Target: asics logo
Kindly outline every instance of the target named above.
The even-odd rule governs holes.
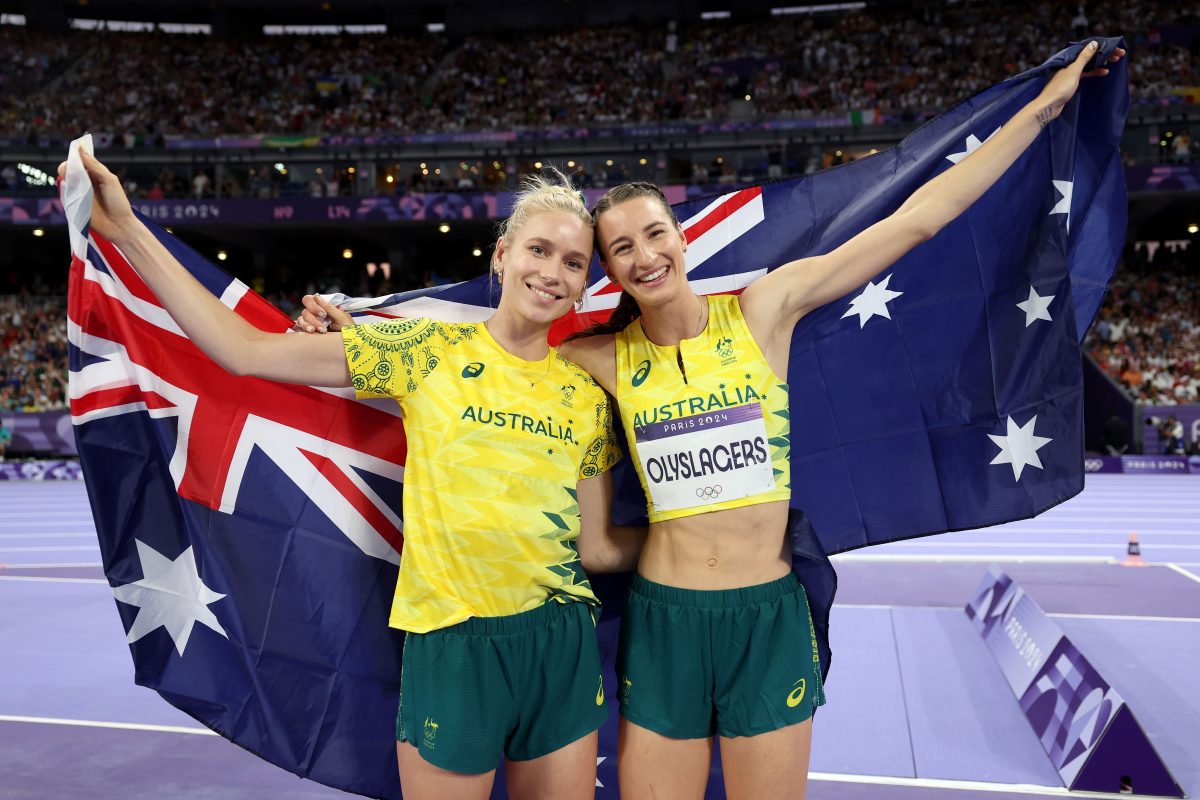
[[[476,378],[484,371],[485,365],[480,362],[473,362],[466,365],[461,372],[463,378]]]
[[[805,696],[806,688],[806,680],[803,678],[796,682],[795,686],[791,692],[787,695],[786,703],[789,708],[793,708],[800,704]]]
[[[722,493],[723,489],[723,485],[713,485],[715,486],[701,487],[695,490],[697,497],[704,498],[714,499]]]
[[[644,383],[650,372],[651,365],[649,360],[644,360],[639,364],[637,369],[633,375],[631,381],[633,387],[639,387]]]

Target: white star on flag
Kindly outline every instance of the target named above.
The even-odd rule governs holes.
[[[1023,470],[1026,465],[1042,469],[1042,465],[1036,451],[1050,442],[1051,438],[1034,435],[1034,429],[1037,418],[1035,414],[1024,426],[1018,426],[1010,415],[1007,420],[1007,435],[998,435],[988,434],[989,438],[1000,448],[1000,452],[989,464],[1011,464],[1015,480],[1019,480]]]
[[[979,148],[985,142],[994,136],[1002,128],[998,127],[994,132],[981,142],[974,134],[970,134],[965,141],[965,149],[961,152],[949,154],[946,158],[956,164]]]
[[[904,293],[887,289],[892,274],[888,274],[878,285],[870,281],[860,294],[852,299],[847,311],[842,315],[843,319],[855,314],[859,316],[861,330],[872,316],[877,315],[891,319],[887,303]]]
[[[1056,204],[1049,213],[1050,215],[1059,214],[1067,214],[1066,229],[1069,234],[1070,228],[1070,216],[1073,188],[1073,181],[1051,180],[1055,189],[1062,197]]]
[[[1053,321],[1049,313],[1048,308],[1055,295],[1039,296],[1031,285],[1028,298],[1015,306],[1024,311],[1026,316],[1025,324],[1026,328],[1036,320]]]
[[[596,761],[597,773],[599,765],[608,757],[602,756],[598,756]],[[604,788],[604,786],[601,782],[597,776],[595,786],[600,788]]]
[[[144,578],[142,580],[112,588],[117,601],[139,607],[138,612],[128,634],[128,642],[133,643],[159,627],[167,628],[179,654],[183,655],[195,623],[200,622],[223,636],[228,636],[213,613],[209,610],[208,605],[226,596],[209,590],[199,577],[192,548],[188,547],[178,558],[172,561],[141,541],[135,540]]]

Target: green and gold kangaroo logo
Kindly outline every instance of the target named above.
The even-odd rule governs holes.
[[[437,735],[440,727],[439,723],[435,722],[431,718],[427,718],[424,722],[424,745],[430,749],[434,749]]]
[[[717,340],[715,351],[717,355],[722,361],[722,365],[728,365],[734,363],[736,359],[732,338],[724,337]]]

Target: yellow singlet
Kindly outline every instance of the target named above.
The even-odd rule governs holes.
[[[575,549],[581,523],[576,492],[577,481],[603,473],[619,460],[607,396],[588,375],[553,349],[544,360],[529,363],[503,350],[482,324],[448,324],[419,318],[343,328],[343,344],[358,397],[394,397],[401,405],[408,445],[403,494],[405,540],[389,625],[408,631],[425,632],[450,626],[471,617],[504,616],[535,608],[549,599],[597,603]]]
[[[638,319],[616,335],[617,391],[618,409],[638,474],[649,501],[649,518],[652,523],[714,511],[790,499],[788,387],[772,371],[744,321],[737,296],[708,296],[709,318],[704,331],[695,338],[682,340],[678,346],[658,346],[647,338]]]

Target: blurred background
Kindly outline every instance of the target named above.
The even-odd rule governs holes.
[[[1200,4],[1149,0],[1114,2],[854,2],[783,6],[774,0],[484,2],[227,0],[212,1],[0,0],[0,459],[61,457],[73,451],[67,407],[65,293],[69,248],[53,179],[70,139],[91,131],[100,155],[120,175],[135,206],[295,317],[300,295],[315,291],[373,295],[471,278],[487,269],[495,219],[504,217],[520,176],[554,164],[594,200],[605,188],[633,178],[658,182],[673,201],[833,167],[895,144],[931,117],[990,84],[1040,63],[1071,40],[1097,34],[1126,36],[1132,105],[1123,145],[1130,205],[1127,245],[1109,294],[1086,342],[1088,450],[1096,454],[1200,454],[1200,145]]]

